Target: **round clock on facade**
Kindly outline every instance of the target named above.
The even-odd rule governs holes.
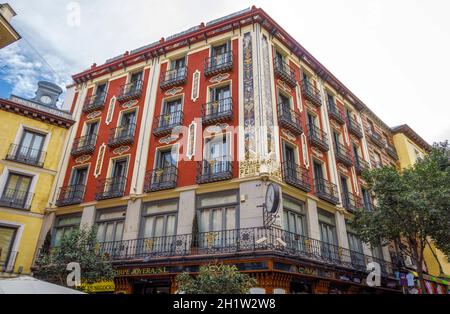
[[[277,212],[280,199],[280,190],[279,186],[272,183],[270,184],[269,184],[266,191],[265,202],[265,207],[268,213],[275,213]]]
[[[45,95],[41,97],[40,100],[42,103],[46,104],[50,104],[52,100],[49,96]]]

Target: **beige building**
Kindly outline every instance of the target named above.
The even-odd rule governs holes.
[[[0,49],[5,47],[14,42],[20,39],[21,37],[17,31],[13,27],[10,23],[12,19],[16,14],[10,5],[6,3],[0,5]]]

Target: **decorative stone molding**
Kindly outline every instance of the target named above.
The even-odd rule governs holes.
[[[205,129],[205,132],[210,133],[219,133],[224,131],[230,126],[226,123],[221,123],[223,124],[218,124],[210,126]]]
[[[134,106],[138,103],[138,100],[132,100],[127,102],[126,102],[120,106],[124,109],[128,109]]]
[[[324,156],[322,152],[316,148],[314,147],[312,147],[311,150],[316,157],[323,158]]]
[[[83,155],[75,159],[75,163],[77,164],[81,164],[85,163],[91,159],[91,155]]]
[[[95,111],[93,112],[92,112],[87,115],[87,119],[92,119],[96,118],[102,114],[102,112],[100,111]]]
[[[168,135],[160,139],[159,138],[159,143],[162,144],[168,144],[175,141],[179,138],[179,134],[172,134]]]
[[[183,87],[174,87],[174,88],[167,90],[165,93],[166,96],[173,96],[183,91]]]
[[[277,83],[279,87],[280,88],[284,91],[289,94],[293,93],[292,92],[291,88],[283,81],[278,79],[277,82]]]
[[[104,143],[103,142],[99,149],[99,151],[96,162],[94,173],[94,177],[97,178],[101,173],[104,156],[106,148],[106,144]]]
[[[115,105],[116,101],[116,97],[115,96],[111,98],[108,109],[107,116],[105,122],[108,126],[111,122],[114,114]]]
[[[342,164],[343,163],[338,163],[337,165],[340,171],[347,174],[348,172],[348,171],[347,167]]]
[[[198,98],[199,97],[200,81],[201,74],[199,70],[196,70],[193,74],[193,80],[191,96],[192,101],[195,102]]]
[[[310,165],[309,160],[309,156],[307,143],[306,136],[303,132],[301,135],[302,152],[303,158],[303,163],[308,170]]]
[[[230,74],[228,73],[221,73],[215,76],[210,79],[209,78],[209,82],[214,83],[219,83],[225,80],[230,77]]]
[[[195,155],[196,139],[197,123],[193,121],[192,121],[188,129],[188,138],[187,149],[187,153],[186,155],[188,159],[190,159]]]
[[[132,148],[129,146],[121,146],[113,150],[113,153],[116,155],[120,155],[124,154],[124,153],[129,151]]]
[[[282,129],[282,133],[287,139],[291,141],[295,141],[296,139],[296,138],[292,133],[291,131],[284,129]]]

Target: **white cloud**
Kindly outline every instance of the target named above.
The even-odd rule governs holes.
[[[72,1],[48,0],[33,1],[25,0],[10,0],[11,4],[18,14],[13,20],[21,34],[42,52],[55,70],[65,76],[79,72],[89,67],[93,63],[101,64],[107,59],[189,28],[203,22],[255,5],[262,8],[271,16],[331,71],[390,126],[407,123],[429,142],[450,138],[448,118],[450,114],[450,106],[445,95],[450,69],[450,20],[446,16],[450,9],[450,0],[436,0],[431,3],[420,1],[402,0],[392,1],[372,0],[368,1],[352,0],[341,1],[329,0],[242,0],[238,1],[164,0],[99,0],[93,1],[79,0],[81,11],[81,23],[79,27],[72,27],[67,24],[67,4]],[[25,90],[29,83],[22,82],[18,88]]]

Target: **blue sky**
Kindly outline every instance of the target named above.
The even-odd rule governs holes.
[[[93,63],[102,64],[106,59],[187,29],[191,27],[254,5],[262,8],[307,49],[390,126],[407,123],[430,143],[450,138],[450,104],[445,94],[448,89],[448,74],[450,70],[450,21],[450,0],[423,1],[419,0],[314,0],[214,0],[132,0],[74,0],[70,1],[54,0],[8,0],[18,14],[13,20],[13,24],[23,37],[19,42],[0,50],[0,97],[8,97],[10,93],[26,97],[33,97],[37,81],[41,79],[50,80],[62,86],[71,82],[70,76],[87,68]],[[75,25],[68,21],[74,4],[80,8],[80,23]]]

